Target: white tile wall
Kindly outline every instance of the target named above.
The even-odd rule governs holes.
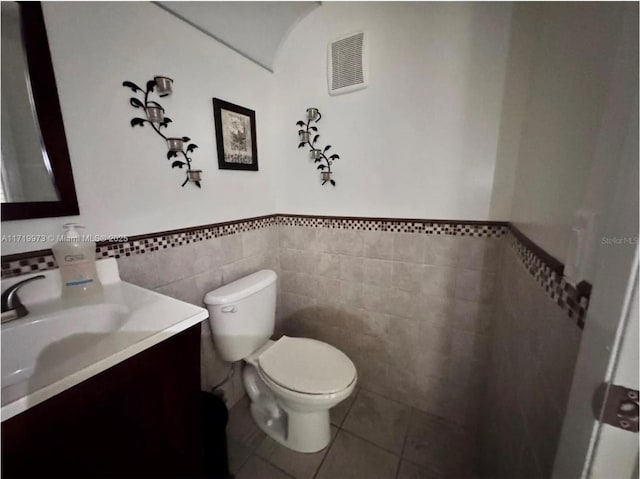
[[[263,228],[197,242],[146,253],[120,257],[117,261],[122,279],[184,301],[201,306],[206,293],[234,280],[264,268],[272,269],[279,273],[278,228],[274,225]],[[202,330],[201,353],[201,385],[206,391],[225,378],[231,366],[220,359],[214,349],[208,322],[201,323]],[[241,364],[236,362],[234,378],[223,387],[229,407],[244,395],[241,379]]]
[[[336,345],[356,362],[362,386],[431,413],[437,414],[469,427],[475,427],[479,414],[479,402],[469,399],[469,394],[479,390],[486,365],[488,349],[488,329],[492,319],[495,275],[503,242],[501,238],[485,238],[429,235],[423,232],[407,233],[335,229],[326,227],[280,226],[279,240],[282,278],[279,299],[279,333],[313,337]]]
[[[570,317],[550,298],[526,269],[512,248],[504,248],[500,275],[494,301],[496,309],[490,341],[490,352],[482,430],[482,477],[501,478],[522,477],[550,477],[571,383],[582,331]]]
[[[206,292],[265,267],[279,273],[276,333],[318,338],[336,346],[349,355],[357,365],[361,385],[370,390],[470,428],[481,426],[485,473],[492,477],[547,475],[550,470],[573,371],[581,330],[523,265],[533,257],[521,251],[510,236],[504,237],[502,226],[478,226],[471,238],[464,225],[431,226],[364,220],[347,221],[282,217],[244,223],[223,233],[227,236],[201,235],[189,245],[163,238],[157,251],[122,253],[118,261],[122,279],[200,306]],[[231,367],[216,356],[207,322],[202,325],[202,385],[206,390],[224,378]],[[234,364],[235,376],[224,388],[231,405],[244,394],[239,363]],[[12,274],[26,265],[3,264],[3,271]],[[34,257],[38,269],[52,267]]]

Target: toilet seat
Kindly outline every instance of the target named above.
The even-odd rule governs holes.
[[[350,386],[356,378],[356,369],[352,361],[340,350],[326,343],[308,338],[294,338],[283,336],[257,358],[257,362],[261,373],[273,382],[283,388],[303,394],[318,395],[333,394],[344,390]]]

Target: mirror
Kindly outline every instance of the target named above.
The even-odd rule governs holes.
[[[59,216],[78,215],[79,211],[64,128],[42,10],[39,2],[4,2],[0,3],[1,11],[1,141],[1,178],[0,197],[3,221],[10,220]]]

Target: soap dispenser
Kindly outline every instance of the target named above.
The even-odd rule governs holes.
[[[102,292],[102,286],[97,274],[95,259],[96,242],[92,241],[84,241],[76,230],[84,226],[74,223],[63,224],[65,231],[61,241],[54,245],[52,249],[61,273],[62,285],[62,296],[68,298],[77,298]]]

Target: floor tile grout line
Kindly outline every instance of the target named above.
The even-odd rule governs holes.
[[[363,436],[356,432],[350,430],[340,426],[340,429],[358,438],[363,440],[368,443],[373,445],[382,450],[390,453],[401,458],[403,457],[398,453],[378,444],[375,443]],[[348,413],[346,414],[344,419],[343,424],[345,423],[349,413],[353,407],[357,399],[362,391],[365,391],[366,393],[376,395],[384,399],[392,401],[398,403],[412,412],[414,408],[398,401],[388,398],[377,393],[372,392],[361,387],[359,390],[357,395],[349,409]],[[401,450],[401,454],[403,452],[404,444],[403,440],[403,446]],[[408,428],[405,434],[405,439],[408,432]]]
[[[360,391],[364,391],[370,394],[376,395],[388,400],[399,404],[404,406],[408,408],[415,409],[411,404],[405,402],[378,392],[368,389],[364,386],[360,386]],[[411,319],[409,318],[403,318],[406,319]],[[429,413],[427,414],[431,414],[433,413]]]
[[[247,456],[241,463],[234,474],[231,474],[234,476],[238,474],[246,464],[253,455],[255,455],[255,451],[251,450],[251,451]],[[228,443],[227,445],[227,463],[228,461]]]
[[[387,397],[380,394],[361,387],[359,387],[340,424],[341,425],[331,424],[337,431],[334,437],[327,446],[325,453],[311,478],[316,478],[337,438],[341,431],[363,441],[368,444],[392,455],[398,458],[398,464],[396,471],[395,478],[397,479],[402,461],[406,461],[418,467],[423,467],[425,466],[404,457],[407,443],[411,426],[412,419],[417,413],[426,414],[440,420],[451,424],[462,430],[468,429],[437,415],[417,409],[402,402]],[[357,433],[344,428],[344,424],[354,408],[356,402],[363,391],[370,394],[395,402],[405,407],[410,411],[409,418],[409,425],[404,435],[403,442],[400,453],[393,451],[373,442]],[[251,458],[255,457],[266,462],[285,474],[289,477],[293,477],[270,460],[259,455],[257,452],[263,440],[269,436],[265,434],[265,437],[257,445],[249,447],[250,452],[248,456],[241,464],[238,469],[239,473]]]
[[[265,438],[266,439],[270,437],[265,434],[265,436],[261,442],[255,446],[247,448],[251,451],[248,456],[242,463],[238,469],[238,473],[252,457],[255,457],[266,462],[279,470],[289,477],[294,477],[272,461],[271,457],[267,458],[262,456],[257,452]],[[337,429],[335,436],[330,441],[325,449],[325,453],[321,461],[314,472],[312,478],[316,477],[321,467],[339,432],[343,428],[334,424],[329,424]],[[358,394],[357,392],[345,416],[346,417],[353,406],[353,404]]]
[[[358,388],[353,399],[342,420],[339,425],[334,425],[337,429],[335,436],[330,442],[327,448],[326,452],[316,470],[312,478],[315,479],[317,476],[329,453],[338,436],[339,432],[343,430],[342,426],[346,420],[346,419],[354,405],[360,393],[361,389],[362,388]],[[332,425],[330,422],[330,426]]]
[[[409,426],[406,431],[400,455],[395,452],[385,448],[356,433],[344,428],[341,428],[344,432],[349,434],[399,458],[398,468],[396,472],[396,477],[399,473],[399,468],[402,461],[406,461],[420,468],[424,468],[426,466],[404,457],[407,439],[409,435],[409,430],[411,423],[411,419],[415,413],[427,414],[461,429],[467,430],[467,429],[447,419],[432,413],[425,412],[402,402],[391,399],[384,396],[361,387],[359,390],[358,395],[363,391],[383,398],[387,400],[393,401],[406,407],[410,410]]]
[[[420,463],[410,459],[405,458],[401,458],[401,461],[404,461],[408,463],[421,469],[430,468],[434,468],[438,469],[438,466],[428,461],[425,463]],[[466,479],[468,478],[458,477],[455,476],[450,479]]]
[[[343,427],[342,431],[351,435],[368,443],[385,452],[387,452],[391,454],[400,458],[402,457],[398,454],[398,453],[376,443],[375,443],[369,439],[357,433],[347,429],[345,429]]]
[[[348,430],[340,426],[333,424],[331,426],[336,428],[337,432],[328,445],[322,458],[311,477],[315,479],[318,475],[325,462],[327,457],[333,446],[340,431],[342,431],[374,447],[390,454],[398,459],[398,464],[396,468],[395,479],[399,477],[402,461],[405,461],[417,467],[422,468],[426,466],[404,457],[410,430],[411,420],[416,413],[422,413],[422,411],[412,407],[408,407],[410,412],[409,419],[409,426],[404,434],[404,438],[401,450],[399,454],[371,441],[367,438],[361,436],[357,433]],[[254,447],[248,447],[249,451],[248,455],[238,468],[236,474],[238,474],[246,465],[252,457],[265,462],[272,466],[290,478],[295,477],[285,471],[269,458],[263,457],[257,453],[262,441]],[[363,389],[359,389],[343,420],[342,425],[346,420],[346,418],[350,413],[355,404],[355,402]],[[268,437],[266,434],[263,440]]]
[[[409,430],[411,426],[414,413],[414,408],[410,408],[408,420],[409,423],[404,435],[404,437],[397,468],[396,473],[396,479],[398,479],[401,467],[401,464],[403,460],[405,449],[409,434]]]
[[[364,391],[370,394],[376,395],[404,405],[410,407],[408,404],[402,401],[393,398],[384,394],[368,388],[364,385],[363,385],[359,387],[359,391]],[[411,319],[409,318],[403,318],[406,319]]]
[[[270,461],[270,460],[263,458],[256,454],[254,454],[256,457],[264,461],[277,469],[288,477],[295,479],[295,475],[294,477],[293,475],[288,473],[280,467]]]
[[[347,419],[347,418],[352,410],[362,390],[361,386],[356,392],[351,403],[348,408],[340,424],[340,429],[343,429],[343,426]]]
[[[340,425],[330,424],[337,428],[336,437],[342,431],[355,437],[379,449],[399,458],[399,466],[402,460],[404,460],[418,467],[424,467],[424,466],[411,460],[404,458],[406,442],[409,432],[409,428],[407,429],[400,454],[390,450],[373,442],[367,438],[362,436],[343,427],[356,402],[362,391],[397,403],[407,408],[411,411],[410,418],[416,413],[426,414],[468,432],[467,428],[440,416],[429,412],[423,411],[407,404],[361,387],[360,386]],[[238,471],[245,465],[249,458],[253,455],[277,467],[268,460],[258,455],[256,452],[262,442],[256,446],[250,448],[251,452]],[[335,440],[334,438],[327,447],[326,452],[313,477],[315,478],[320,470]],[[398,469],[396,474],[400,472]]]
[[[331,439],[329,444],[326,449],[325,453],[315,471],[312,477],[314,479],[316,478],[329,453],[341,429],[337,428],[338,430],[333,438]]]
[[[364,387],[360,387],[360,391],[366,391],[367,393],[379,396],[390,401],[392,401],[423,414],[426,414],[445,422],[457,428],[465,431],[471,433],[473,432],[469,427],[444,416],[431,411],[423,410],[415,407],[407,403],[380,393],[369,390]]]
[[[244,441],[240,440],[237,441],[243,446],[247,448],[250,452],[238,468],[234,476],[237,475],[246,464],[252,456],[261,457],[256,454],[257,450],[265,439],[263,437],[255,446],[246,444]],[[229,419],[231,410],[237,407],[242,409],[241,403],[245,397],[249,399],[246,394],[244,397],[237,401],[232,407],[228,409]],[[250,417],[253,425],[255,425],[253,418],[248,409],[246,409],[245,412],[249,412]],[[259,431],[267,437],[265,433],[255,426]],[[228,454],[228,441],[227,439],[227,456]],[[225,435],[227,435],[226,428],[225,429]],[[229,420],[228,419],[227,426],[228,427]]]
[[[402,455],[400,459],[401,461],[405,461],[423,470],[426,467],[433,467],[437,468],[438,466],[429,461],[425,464],[426,463],[420,463],[414,460],[404,457],[404,454],[406,446],[406,441],[408,438],[408,430],[406,438],[405,436],[405,441],[403,445]],[[412,408],[412,414],[415,412],[423,412],[416,408]],[[451,479],[464,479],[462,478],[455,478],[455,477]]]
[[[370,445],[371,445],[380,450],[387,453],[397,457],[400,458],[400,457],[397,453],[379,445],[366,438],[363,437],[353,432],[346,429],[342,429],[342,432],[353,436],[358,439],[363,441]]]

